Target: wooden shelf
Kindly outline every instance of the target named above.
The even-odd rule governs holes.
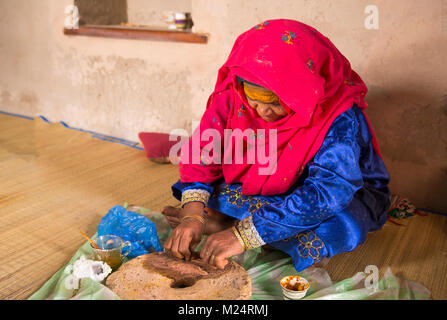
[[[94,37],[122,38],[127,39],[154,40],[159,41],[184,42],[191,43],[199,43],[206,44],[208,39],[207,35],[203,34],[194,33],[187,31],[183,31],[152,28],[143,28],[116,26],[85,25],[84,25],[79,27],[78,29],[68,29],[64,28],[64,34],[68,35],[93,36]]]

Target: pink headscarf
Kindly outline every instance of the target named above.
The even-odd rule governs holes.
[[[199,143],[193,141],[195,136],[203,133],[205,129],[214,129],[224,138],[223,129],[254,129],[277,129],[277,170],[271,175],[260,175],[258,169],[268,167],[257,162],[253,164],[234,164],[222,164],[208,163],[203,161],[199,164],[185,164],[186,156],[180,161],[180,177],[182,182],[195,182],[212,183],[223,176],[226,183],[242,182],[242,193],[246,195],[277,195],[285,192],[297,181],[307,162],[311,160],[320,148],[330,126],[339,115],[352,107],[354,102],[363,110],[368,106],[364,99],[367,92],[367,87],[357,73],[351,69],[350,63],[326,37],[313,28],[297,21],[281,19],[266,21],[245,32],[238,37],[226,62],[219,70],[216,86],[208,101],[206,110],[197,129],[188,143],[183,146],[182,153],[188,148],[198,147]],[[248,81],[262,86],[276,93],[284,104],[292,110],[285,117],[273,122],[265,122],[248,103],[236,76]],[[380,155],[379,148],[370,124],[372,142],[376,152]],[[256,137],[268,146],[269,141],[267,132],[264,137]],[[210,142],[200,142],[200,149],[205,150]],[[249,137],[244,140],[249,145],[253,143]]]

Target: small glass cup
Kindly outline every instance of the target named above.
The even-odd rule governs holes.
[[[187,14],[182,12],[176,12],[174,18],[175,24],[177,29],[179,30],[183,30],[187,29],[188,22],[187,19]]]
[[[283,294],[284,300],[299,300],[305,296],[310,286],[309,282],[305,279],[299,276],[287,276],[281,279],[280,282]]]
[[[124,241],[119,237],[114,235],[103,235],[94,240],[100,249],[95,248],[94,246],[90,245],[94,254],[94,259],[102,261],[106,263],[114,270],[120,266],[124,259],[130,251],[131,245],[129,241],[122,242]],[[123,252],[123,248],[128,247],[130,248],[125,252]]]

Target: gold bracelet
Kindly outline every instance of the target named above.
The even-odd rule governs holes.
[[[244,249],[245,251],[246,249],[246,248],[245,244],[238,231],[236,227],[234,226],[233,225],[232,230],[236,236],[241,245]]]
[[[205,225],[205,221],[203,217],[201,215],[196,214],[192,215],[187,215],[180,220],[182,221],[188,218],[194,218],[198,220],[204,225]]]

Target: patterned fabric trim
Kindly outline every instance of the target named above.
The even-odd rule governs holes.
[[[245,244],[246,250],[251,249],[259,247],[265,244],[265,243],[260,236],[255,227],[252,218],[252,216],[250,216],[238,222],[237,228]]]
[[[410,202],[407,198],[401,197],[397,195],[392,195],[390,198],[391,204],[389,209],[387,213],[389,216],[400,219],[403,219],[411,217],[415,215],[423,215],[416,207],[415,205]]]
[[[207,206],[209,198],[210,198],[210,194],[208,191],[200,189],[189,189],[182,192],[182,197],[181,204],[182,208],[185,204],[192,202],[199,202],[203,203],[205,207]]]
[[[407,199],[403,197],[396,195],[391,195],[390,199],[391,203],[389,210],[387,211],[388,221],[396,225],[401,226],[405,226],[405,220],[412,217],[416,215],[424,216],[428,215],[421,212]]]

